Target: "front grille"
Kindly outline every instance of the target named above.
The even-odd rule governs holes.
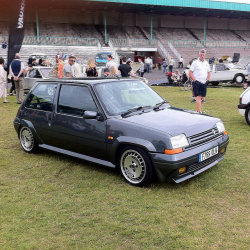
[[[221,154],[222,153],[218,153],[218,154],[204,161],[195,163],[189,166],[188,167],[187,172],[186,172],[182,175],[186,174],[191,173],[200,169],[207,166],[217,160],[222,157],[225,153]]]
[[[186,149],[191,149],[209,142],[219,138],[222,137],[222,134],[220,134],[217,128],[213,128],[213,129],[208,130],[198,134],[188,137],[189,144],[190,145],[184,148]]]

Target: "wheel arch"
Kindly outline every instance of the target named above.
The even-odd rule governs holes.
[[[155,146],[150,142],[146,140],[143,139],[130,137],[123,136],[118,138],[117,137],[116,141],[113,145],[111,152],[112,161],[117,165],[117,163],[119,159],[120,152],[125,148],[131,146],[140,148],[148,153],[149,152],[156,152]],[[152,161],[150,154],[148,154],[151,161]]]
[[[20,131],[22,127],[28,127],[32,132],[38,144],[43,144],[43,142],[37,133],[37,132],[32,122],[31,122],[27,120],[21,120],[18,128],[18,139],[20,135]]]

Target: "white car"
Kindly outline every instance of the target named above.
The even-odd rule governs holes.
[[[235,66],[233,63],[218,63],[220,64],[215,64],[211,65],[211,77],[209,82],[213,85],[215,86],[219,84],[220,82],[243,83],[245,80],[247,76],[247,71],[246,69],[238,68],[236,64]]]
[[[245,116],[246,122],[247,122],[249,126],[250,124],[250,87],[248,87],[240,96],[240,98],[238,108],[239,111],[242,116]]]

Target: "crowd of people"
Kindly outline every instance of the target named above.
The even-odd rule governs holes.
[[[169,57],[168,59],[159,57],[154,62],[154,58],[149,56],[144,58],[142,57],[138,57],[138,64],[136,68],[136,72],[133,71],[132,62],[131,58],[122,57],[119,66],[110,53],[107,56],[107,62],[104,68],[98,68],[94,59],[89,59],[83,73],[82,67],[75,56],[71,55],[68,56],[64,53],[56,55],[56,62],[53,68],[51,77],[62,78],[73,78],[85,76],[90,77],[119,78],[126,78],[137,75],[140,77],[144,77],[144,72],[148,73],[152,72],[153,67],[162,71],[167,76],[169,84],[178,84],[182,81],[183,83],[189,79],[192,81],[192,85],[193,101],[197,103],[197,111],[201,113],[201,103],[205,102],[206,91],[207,83],[210,78],[211,72],[209,64],[205,59],[206,52],[203,48],[199,53],[198,59],[192,62],[189,69],[180,74],[179,69],[183,68],[184,59],[180,56],[178,63],[178,67],[174,71],[175,62],[173,58]],[[21,61],[21,55],[17,53],[9,68],[9,73],[8,78],[12,84],[9,94],[11,95],[16,94],[18,104],[22,103],[24,95],[24,77],[34,66],[52,66],[51,62],[45,57],[38,58],[34,55],[28,59],[27,66]],[[7,73],[4,67],[5,63],[3,58],[0,58],[0,98],[4,97],[2,102],[7,103]],[[250,64],[249,62],[247,69],[249,77],[250,79]],[[247,83],[243,86],[247,88]]]

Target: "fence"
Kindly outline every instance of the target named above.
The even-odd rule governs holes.
[[[143,39],[117,39],[111,38],[110,40],[112,43],[114,47],[121,47],[119,48],[126,47],[146,47],[144,48],[151,47],[156,47],[157,45],[157,41],[155,40],[149,41],[151,40]]]
[[[203,47],[210,48],[243,48],[250,49],[250,41],[217,41],[219,40],[211,41],[206,41],[205,45],[204,42],[205,41],[193,40],[169,40],[165,42],[167,43],[169,42],[176,48],[205,48]]]
[[[100,47],[100,41],[96,38],[92,38],[70,37],[62,37],[44,36],[40,36],[38,40],[36,36],[24,36],[23,45],[39,45],[72,46],[91,46]],[[203,47],[212,48],[237,48],[250,49],[250,41],[206,41],[205,45],[203,41],[195,40],[165,40],[162,44],[170,44],[175,48],[205,48]],[[120,47],[120,48],[125,47],[157,47],[158,42],[156,39],[152,40],[144,39],[115,39],[111,38],[110,40],[115,48]],[[8,41],[8,36],[2,35],[0,38],[0,42],[4,41]]]
[[[47,45],[66,46],[92,46],[99,47],[100,45],[100,43],[98,39],[94,38],[90,38],[72,37],[62,37],[40,36],[38,40],[36,36],[24,36],[23,45]],[[0,36],[0,41],[6,40],[7,41],[8,40],[8,36]]]

